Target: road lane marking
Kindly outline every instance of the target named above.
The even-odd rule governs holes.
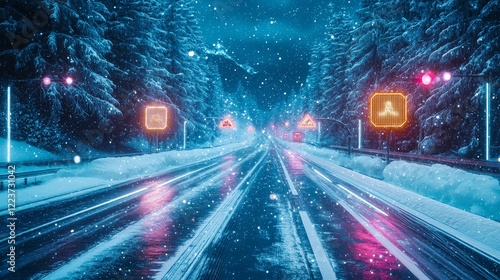
[[[385,212],[372,204],[354,193],[343,186],[339,184],[336,185],[343,189],[350,194],[354,196],[360,200],[364,203],[371,207],[371,208],[384,215],[388,217],[389,215]]]
[[[353,210],[348,204],[341,200],[339,200],[339,204],[355,218],[365,229],[369,231],[372,236],[374,237],[393,255],[407,268],[419,279],[425,280],[426,279],[430,279],[414,261],[406,254],[395,245],[365,219],[360,215]]]
[[[315,229],[306,211],[301,210],[299,212],[301,220],[306,231],[307,236],[310,243],[317,263],[321,274],[323,279],[337,279],[334,271],[332,266],[322,245]]]
[[[52,224],[54,224],[67,219],[84,213],[106,205],[122,199],[133,195],[146,190],[150,188],[142,188],[135,191],[121,196],[91,207],[57,219],[38,226],[17,234],[17,237],[34,231]],[[171,183],[183,178],[192,174],[208,168],[216,164],[211,164],[213,165],[206,166],[202,168],[187,173],[174,178],[168,181],[156,186],[163,186]],[[8,240],[4,239],[0,241],[1,242]]]
[[[337,198],[339,204],[352,216],[375,238],[411,272],[419,279],[430,279],[418,266],[413,260],[395,245],[388,239],[367,220],[362,216],[355,211],[350,205],[343,200],[330,188],[327,188],[325,184],[322,188],[326,192],[333,198]],[[316,173],[331,182],[331,180],[327,179],[324,175],[313,169]],[[348,192],[350,193],[356,196],[353,192]],[[343,188],[343,186],[339,185],[338,186]]]
[[[361,197],[356,194],[343,186],[339,184],[336,184],[336,185],[344,190],[361,201],[369,206],[369,207],[382,214],[385,216],[389,216],[387,213],[380,209]],[[312,168],[313,171],[319,175],[324,179],[331,183],[333,183],[331,180],[314,168]]]
[[[311,221],[306,211],[301,210],[299,213],[302,223],[306,231],[306,234],[311,245],[315,258],[321,273],[323,279],[337,279],[331,263],[330,262],[317,234]],[[293,183],[287,170],[281,158],[278,153],[278,158],[285,174],[286,179],[291,190],[293,195],[298,195]]]
[[[78,215],[92,210],[106,205],[122,199],[133,195],[146,190],[149,188],[142,188],[140,189],[135,191],[121,196],[107,201],[91,207],[74,213],[60,218],[44,224],[38,226],[17,234],[17,236],[20,236],[39,229],[59,222]],[[0,242],[4,241],[5,240],[1,240]]]
[[[204,167],[187,173],[174,178],[170,180],[165,182],[158,185],[156,186],[158,187],[167,185],[178,180],[188,176],[194,173],[196,173],[213,166],[217,164],[218,163],[215,163]]]
[[[298,193],[294,186],[294,185],[288,172],[283,161],[282,160],[279,154],[276,152],[281,165],[283,170],[285,174],[285,177],[287,181],[293,195],[298,195]]]
[[[236,210],[238,206],[244,198],[250,187],[241,190],[248,182],[249,178],[253,175],[269,153],[266,151],[265,153],[228,196],[222,202],[217,208],[198,228],[195,234],[179,248],[173,257],[165,261],[162,266],[157,272],[155,279],[185,279],[189,278],[190,274],[197,269],[197,264],[203,257],[205,251],[211,244],[215,244],[222,235],[226,227]]]
[[[312,168],[313,171],[319,175],[324,179],[331,183],[333,183],[332,181],[323,174],[319,172],[319,171],[314,168]]]

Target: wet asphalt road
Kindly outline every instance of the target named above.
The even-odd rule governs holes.
[[[78,197],[18,211],[16,274],[9,273],[6,268],[0,271],[0,279],[283,279],[413,279],[425,277],[457,279],[470,276],[470,270],[478,270],[478,276],[495,276],[499,267],[489,263],[479,268],[474,261],[462,269],[445,265],[450,257],[439,257],[445,254],[472,254],[475,259],[482,258],[474,252],[428,227],[399,209],[386,206],[383,202],[352,188],[290,150],[271,142],[264,142],[259,146],[237,151],[214,159],[169,170],[162,174],[116,185]],[[358,195],[366,198],[369,204],[359,202]],[[0,249],[7,251],[7,242],[2,242]],[[460,265],[469,261],[464,259],[455,264]]]

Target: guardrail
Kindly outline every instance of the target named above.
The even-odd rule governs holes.
[[[460,158],[456,158],[437,156],[432,156],[412,154],[391,151],[389,158],[392,160],[403,160],[423,163],[428,164],[444,164],[453,167],[457,167],[463,169],[491,173],[500,176],[500,162]],[[370,155],[380,157],[385,159],[387,155],[385,150],[363,149],[352,148],[351,151],[353,153]],[[336,146],[328,146],[322,148],[329,148],[337,150],[348,151],[348,147]],[[314,143],[308,143],[316,146]]]

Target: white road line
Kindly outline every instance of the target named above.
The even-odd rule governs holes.
[[[17,234],[17,236],[25,235],[26,234],[35,231],[39,229],[59,222],[67,219],[81,214],[95,209],[106,205],[122,199],[133,195],[146,190],[150,188],[142,188],[135,191],[121,196],[107,201],[93,206],[77,212],[71,214],[57,219],[38,226]],[[172,179],[168,181],[156,186],[163,186],[171,183],[178,180],[207,168],[212,166],[216,164],[212,164],[212,165],[195,170],[179,176]],[[1,242],[8,240],[4,239],[0,241]]]
[[[317,263],[321,274],[323,279],[337,279],[336,275],[324,249],[317,234],[311,221],[306,211],[299,211],[300,216],[310,243]]]
[[[364,199],[354,193],[343,186],[339,184],[336,185],[343,189],[347,192],[360,200],[364,203],[371,207],[371,208],[384,215],[385,216],[389,216],[387,213],[380,209]]]
[[[331,263],[330,262],[324,249],[317,234],[311,221],[306,211],[301,210],[299,212],[302,223],[306,231],[306,234],[310,243],[317,263],[321,274],[323,279],[337,279]],[[281,158],[278,153],[278,158],[285,174],[286,179],[293,195],[298,195],[297,189],[296,190],[288,172]]]
[[[294,185],[288,172],[279,154],[277,153],[278,158],[281,164],[283,170],[285,174],[285,177],[287,181],[293,195],[298,195],[298,193],[294,186]]]
[[[407,268],[419,279],[429,279],[428,277],[418,266],[412,259],[396,246],[374,227],[363,217],[356,212],[350,205],[343,200],[339,198],[338,203],[358,221],[365,229],[369,231],[371,235],[375,238],[403,264]],[[341,185],[337,184],[337,185],[345,190],[349,193],[355,196],[372,207],[378,210],[383,214],[387,215],[386,213],[372,205],[366,201],[350,191]],[[339,197],[329,188],[322,187],[331,197]],[[318,171],[313,169],[316,173],[326,179],[327,181],[332,182],[332,181]]]
[[[214,164],[206,166],[201,168],[187,173],[174,178],[170,180],[165,182],[158,185],[157,186],[157,187],[162,186],[164,186],[176,181],[187,176],[191,175],[191,174],[199,172],[205,169],[207,169],[217,164],[218,163],[214,163]]]
[[[189,279],[190,274],[196,269],[198,269],[197,264],[203,258],[205,250],[212,244],[216,243],[218,239],[222,237],[222,234],[238,206],[245,197],[250,188],[248,187],[242,190],[243,186],[249,183],[248,179],[255,173],[257,169],[267,156],[267,151],[254,166],[245,176],[229,195],[222,202],[217,208],[199,227],[193,237],[183,244],[177,251],[174,257],[167,260],[157,272],[155,279]]]
[[[317,170],[313,168],[312,169],[313,171],[319,175],[324,179],[331,183],[333,183],[330,179],[323,174],[321,173]]]
[[[407,268],[419,279],[425,280],[429,278],[418,266],[412,259],[396,246],[374,227],[366,220],[360,215],[353,210],[345,201],[339,200],[339,204],[347,211],[364,227],[368,230],[373,237],[374,237],[393,255]]]
[[[353,192],[343,186],[339,184],[336,185],[341,188],[350,194],[369,206],[369,207],[382,214],[385,216],[388,216],[388,214],[382,210],[372,204],[359,196]],[[333,183],[331,180],[317,170],[313,168],[312,169],[313,171],[319,175],[324,179],[331,183]]]
[[[116,201],[130,196],[143,191],[147,190],[149,188],[142,188],[140,189],[135,191],[121,196],[107,201],[91,207],[60,218],[44,224],[38,226],[17,234],[17,236],[23,235],[33,231],[37,230],[46,226],[54,224],[67,219],[78,215],[92,210],[98,208]],[[3,241],[2,239],[0,242]]]

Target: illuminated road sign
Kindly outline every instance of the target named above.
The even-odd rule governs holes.
[[[221,129],[236,129],[236,127],[233,121],[230,116],[227,116],[220,122],[219,127]]]
[[[302,142],[303,138],[303,133],[301,132],[296,132],[298,131],[294,132],[293,131],[292,137],[292,141],[295,142]]]
[[[370,120],[372,124],[376,127],[386,128],[393,127],[402,127],[407,121],[407,101],[406,96],[401,93],[376,93],[371,96],[370,102]]]
[[[146,108],[146,119],[145,124],[147,129],[154,130],[162,130],[166,128],[167,126],[167,108],[164,106],[149,106],[147,107]]]
[[[309,114],[306,114],[299,123],[298,128],[305,129],[314,129],[316,128],[316,124],[315,122]]]

